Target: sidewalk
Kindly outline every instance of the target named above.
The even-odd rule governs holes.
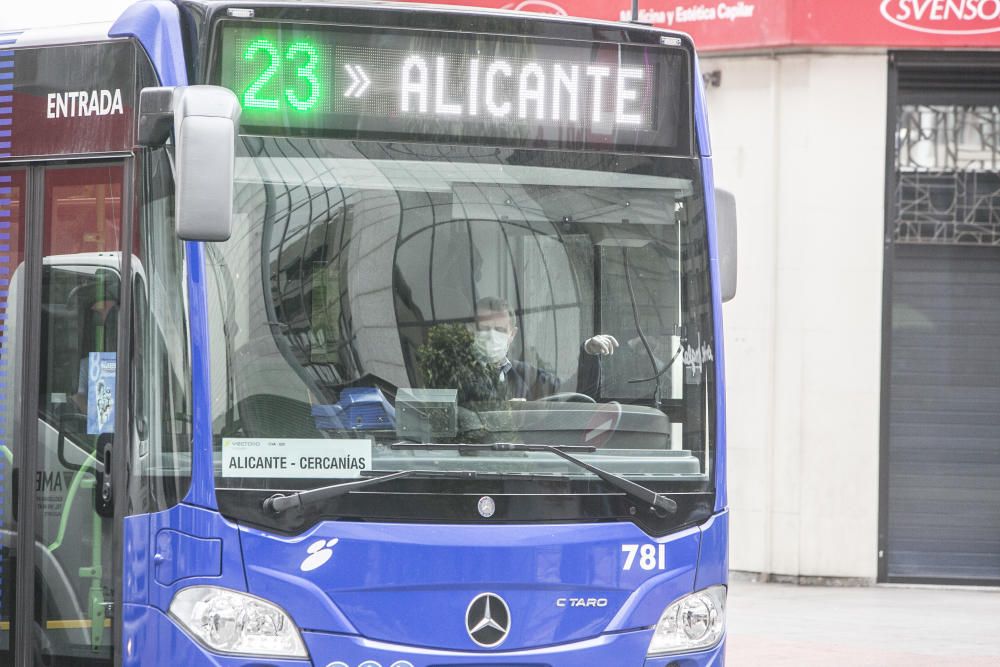
[[[732,581],[729,591],[727,661],[728,667],[976,667],[1000,667],[1000,589],[953,589],[876,586],[864,588],[809,587]]]

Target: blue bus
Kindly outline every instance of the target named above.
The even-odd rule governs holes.
[[[704,101],[694,48],[687,36],[644,26],[480,10],[378,2],[150,0],[133,5],[111,24],[0,34],[0,663],[19,667],[195,665],[300,667],[703,666],[724,664],[728,534],[721,303],[735,293],[735,218],[732,197],[715,192]]]

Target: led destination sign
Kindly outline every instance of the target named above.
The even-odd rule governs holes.
[[[551,40],[424,31],[308,26],[245,23],[224,25],[218,69],[220,83],[236,92],[243,108],[242,124],[245,131],[275,134],[309,134],[376,138],[571,146],[614,145],[637,148],[687,149],[690,122],[689,59],[681,48]]]

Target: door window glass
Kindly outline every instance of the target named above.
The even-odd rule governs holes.
[[[117,352],[121,254],[119,244],[122,216],[122,166],[112,165],[98,167],[46,169],[41,296],[37,472],[35,481],[37,558],[35,619],[41,636],[34,664],[47,666],[76,665],[111,659],[112,638],[110,604],[113,598],[112,504],[106,486],[116,414]]]

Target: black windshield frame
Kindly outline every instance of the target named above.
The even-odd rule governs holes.
[[[550,475],[474,475],[467,479],[398,479],[369,491],[358,491],[298,512],[290,512],[279,517],[263,510],[263,500],[276,492],[290,492],[317,485],[271,483],[264,488],[247,485],[216,488],[220,510],[228,517],[278,532],[295,533],[318,521],[328,519],[441,523],[518,523],[632,521],[651,534],[664,534],[683,526],[696,524],[709,516],[714,505],[714,475],[717,453],[713,440],[716,415],[714,365],[705,369],[706,399],[701,417],[708,451],[707,474],[704,479],[642,480],[642,484],[678,502],[678,513],[661,518],[644,511],[636,503],[599,480]],[[664,157],[542,151],[524,151],[521,160],[534,164],[563,165],[572,158],[589,167],[638,174],[682,173],[692,179],[699,194],[702,190],[700,161]],[[699,223],[702,230],[699,257],[686,260],[697,265],[698,316],[700,331],[713,331],[706,244],[707,232],[703,211]],[[482,517],[477,508],[477,501],[486,494],[495,499],[497,510],[491,517]],[[355,146],[406,151],[406,145],[366,142],[341,142]],[[684,411],[684,405],[668,406],[663,411]],[[215,442],[218,449],[221,433],[216,432]],[[446,154],[448,146],[439,149]]]
[[[599,480],[519,479],[509,477],[502,480],[479,479],[473,481],[450,479],[437,480],[405,478],[381,485],[372,491],[358,491],[314,505],[277,515],[264,509],[264,502],[274,491],[258,489],[216,489],[219,511],[226,517],[266,530],[290,535],[297,534],[322,521],[337,520],[373,522],[471,525],[555,524],[585,524],[619,522],[631,522],[650,535],[660,536],[704,522],[714,513],[715,492],[706,489],[710,484],[691,483],[689,490],[679,491],[677,485],[663,493],[678,504],[678,512],[661,517],[645,509],[624,494],[609,487]],[[479,500],[487,496],[494,501],[495,512],[486,518],[479,510]],[[654,489],[660,485],[648,483]]]

